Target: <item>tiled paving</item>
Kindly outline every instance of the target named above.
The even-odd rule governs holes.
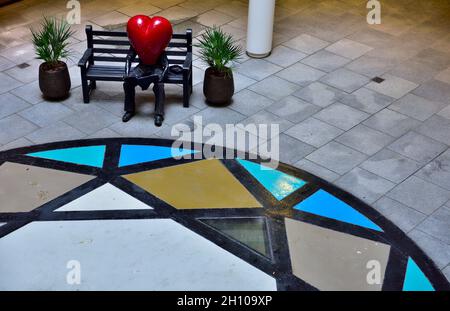
[[[245,45],[246,9],[248,1],[204,0],[160,0],[142,1],[110,0],[107,5],[102,1],[91,0],[82,3],[82,25],[74,27],[78,31],[72,38],[75,62],[71,60],[72,96],[63,103],[50,103],[41,98],[37,80],[37,72],[28,27],[37,23],[43,14],[65,16],[66,1],[24,0],[0,9],[0,150],[54,141],[99,137],[168,137],[171,125],[178,122],[189,123],[194,114],[205,116],[204,122],[233,123],[242,122],[278,122],[282,131],[280,148],[283,160],[333,182],[370,203],[404,230],[429,254],[448,276],[450,269],[449,219],[444,206],[449,207],[450,167],[450,3],[434,0],[411,5],[411,1],[382,1],[382,25],[367,26],[365,2],[348,0],[330,1],[278,0],[273,54],[262,61],[242,57],[236,69],[236,101],[228,108],[219,109],[206,107],[201,93],[204,67],[196,59],[194,73],[195,87],[190,110],[167,108],[167,124],[160,129],[154,127],[151,116],[152,106],[149,102],[140,106],[141,113],[126,125],[120,121],[122,86],[112,83],[99,83],[90,106],[82,104],[78,69],[74,66],[85,46],[83,29],[85,24],[110,28],[121,26],[132,15],[138,12],[164,15],[171,19],[177,29],[192,27],[198,35],[205,26],[221,25]],[[169,105],[181,105],[181,90],[177,87],[170,90]],[[435,196],[426,202],[424,189],[429,189]],[[371,82],[376,75],[386,80],[381,83]],[[21,69],[16,66],[26,62],[32,66]],[[334,156],[341,160],[333,161]]]

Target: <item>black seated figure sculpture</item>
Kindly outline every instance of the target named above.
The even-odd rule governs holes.
[[[147,65],[140,62],[135,68],[131,69],[131,65],[136,56],[134,49],[130,49],[130,53],[127,57],[126,72],[123,85],[125,94],[124,108],[125,112],[122,119],[123,122],[128,122],[135,114],[135,90],[136,86],[140,86],[143,91],[147,90],[153,82],[153,90],[155,97],[155,113],[154,118],[156,126],[160,127],[164,120],[164,111],[165,91],[163,82],[169,66],[167,56],[165,52],[162,54],[155,65]]]

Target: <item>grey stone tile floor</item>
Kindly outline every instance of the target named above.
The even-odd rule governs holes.
[[[181,87],[175,86],[167,88],[166,123],[157,129],[152,122],[153,98],[150,94],[138,93],[139,114],[126,125],[120,121],[123,97],[121,84],[99,82],[90,105],[82,104],[79,73],[76,62],[86,47],[84,26],[91,23],[96,28],[114,29],[124,25],[130,16],[139,13],[163,15],[170,19],[178,32],[190,26],[197,37],[207,26],[220,25],[245,47],[247,0],[138,0],[82,1],[81,24],[74,26],[75,33],[70,41],[74,56],[69,62],[72,84],[71,97],[61,103],[47,102],[41,97],[37,79],[39,61],[35,60],[29,27],[36,26],[43,15],[64,17],[67,13],[66,1],[25,0],[0,8],[0,150],[63,140],[108,137],[170,137],[173,124],[182,123],[195,128],[194,115],[203,116],[205,122],[255,124],[280,123],[280,160],[308,171],[336,184],[367,202],[395,223],[423,248],[450,279],[450,2],[434,0],[382,0],[382,24],[370,26],[366,22],[365,1],[347,0],[277,0],[273,53],[264,60],[251,59],[245,56],[237,63],[235,70],[236,93],[232,104],[225,108],[209,108],[203,99],[202,84],[205,67],[198,58],[198,50],[194,47],[194,91],[189,109],[182,108]],[[376,75],[385,79],[381,84],[371,81]],[[262,147],[270,142],[261,139]]]

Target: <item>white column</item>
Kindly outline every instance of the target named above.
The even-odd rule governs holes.
[[[248,24],[247,35],[247,53],[250,57],[259,58],[267,57],[271,52],[272,48],[273,28],[274,24],[275,0],[250,0],[249,3]]]

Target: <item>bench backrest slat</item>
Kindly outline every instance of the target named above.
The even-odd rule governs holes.
[[[187,55],[187,51],[181,51],[167,50],[166,53],[167,56],[185,56]]]
[[[113,62],[122,62],[122,63],[126,62],[126,57],[122,57],[106,56],[94,56],[94,61],[98,61]]]
[[[184,64],[184,60],[182,59],[169,59],[169,64],[177,64],[181,65]]]
[[[110,31],[103,31],[93,30],[92,32],[93,36],[102,36],[119,37],[127,37],[127,33],[126,32]]]
[[[122,49],[104,48],[93,48],[94,55],[95,54],[97,53],[102,54],[121,54],[126,55],[129,53],[129,49]]]
[[[102,36],[121,37],[127,37],[127,32],[113,31],[103,31],[93,30],[92,33],[93,36]],[[187,34],[179,33],[174,33],[172,37],[174,39],[181,39],[186,40],[188,39],[188,35]]]
[[[168,46],[168,47],[181,48],[187,48],[187,43],[185,42],[173,42],[171,41]]]
[[[115,46],[113,45],[122,46],[130,46],[130,45],[129,41],[118,40],[100,39],[94,39],[92,40],[94,45],[110,45]]]

